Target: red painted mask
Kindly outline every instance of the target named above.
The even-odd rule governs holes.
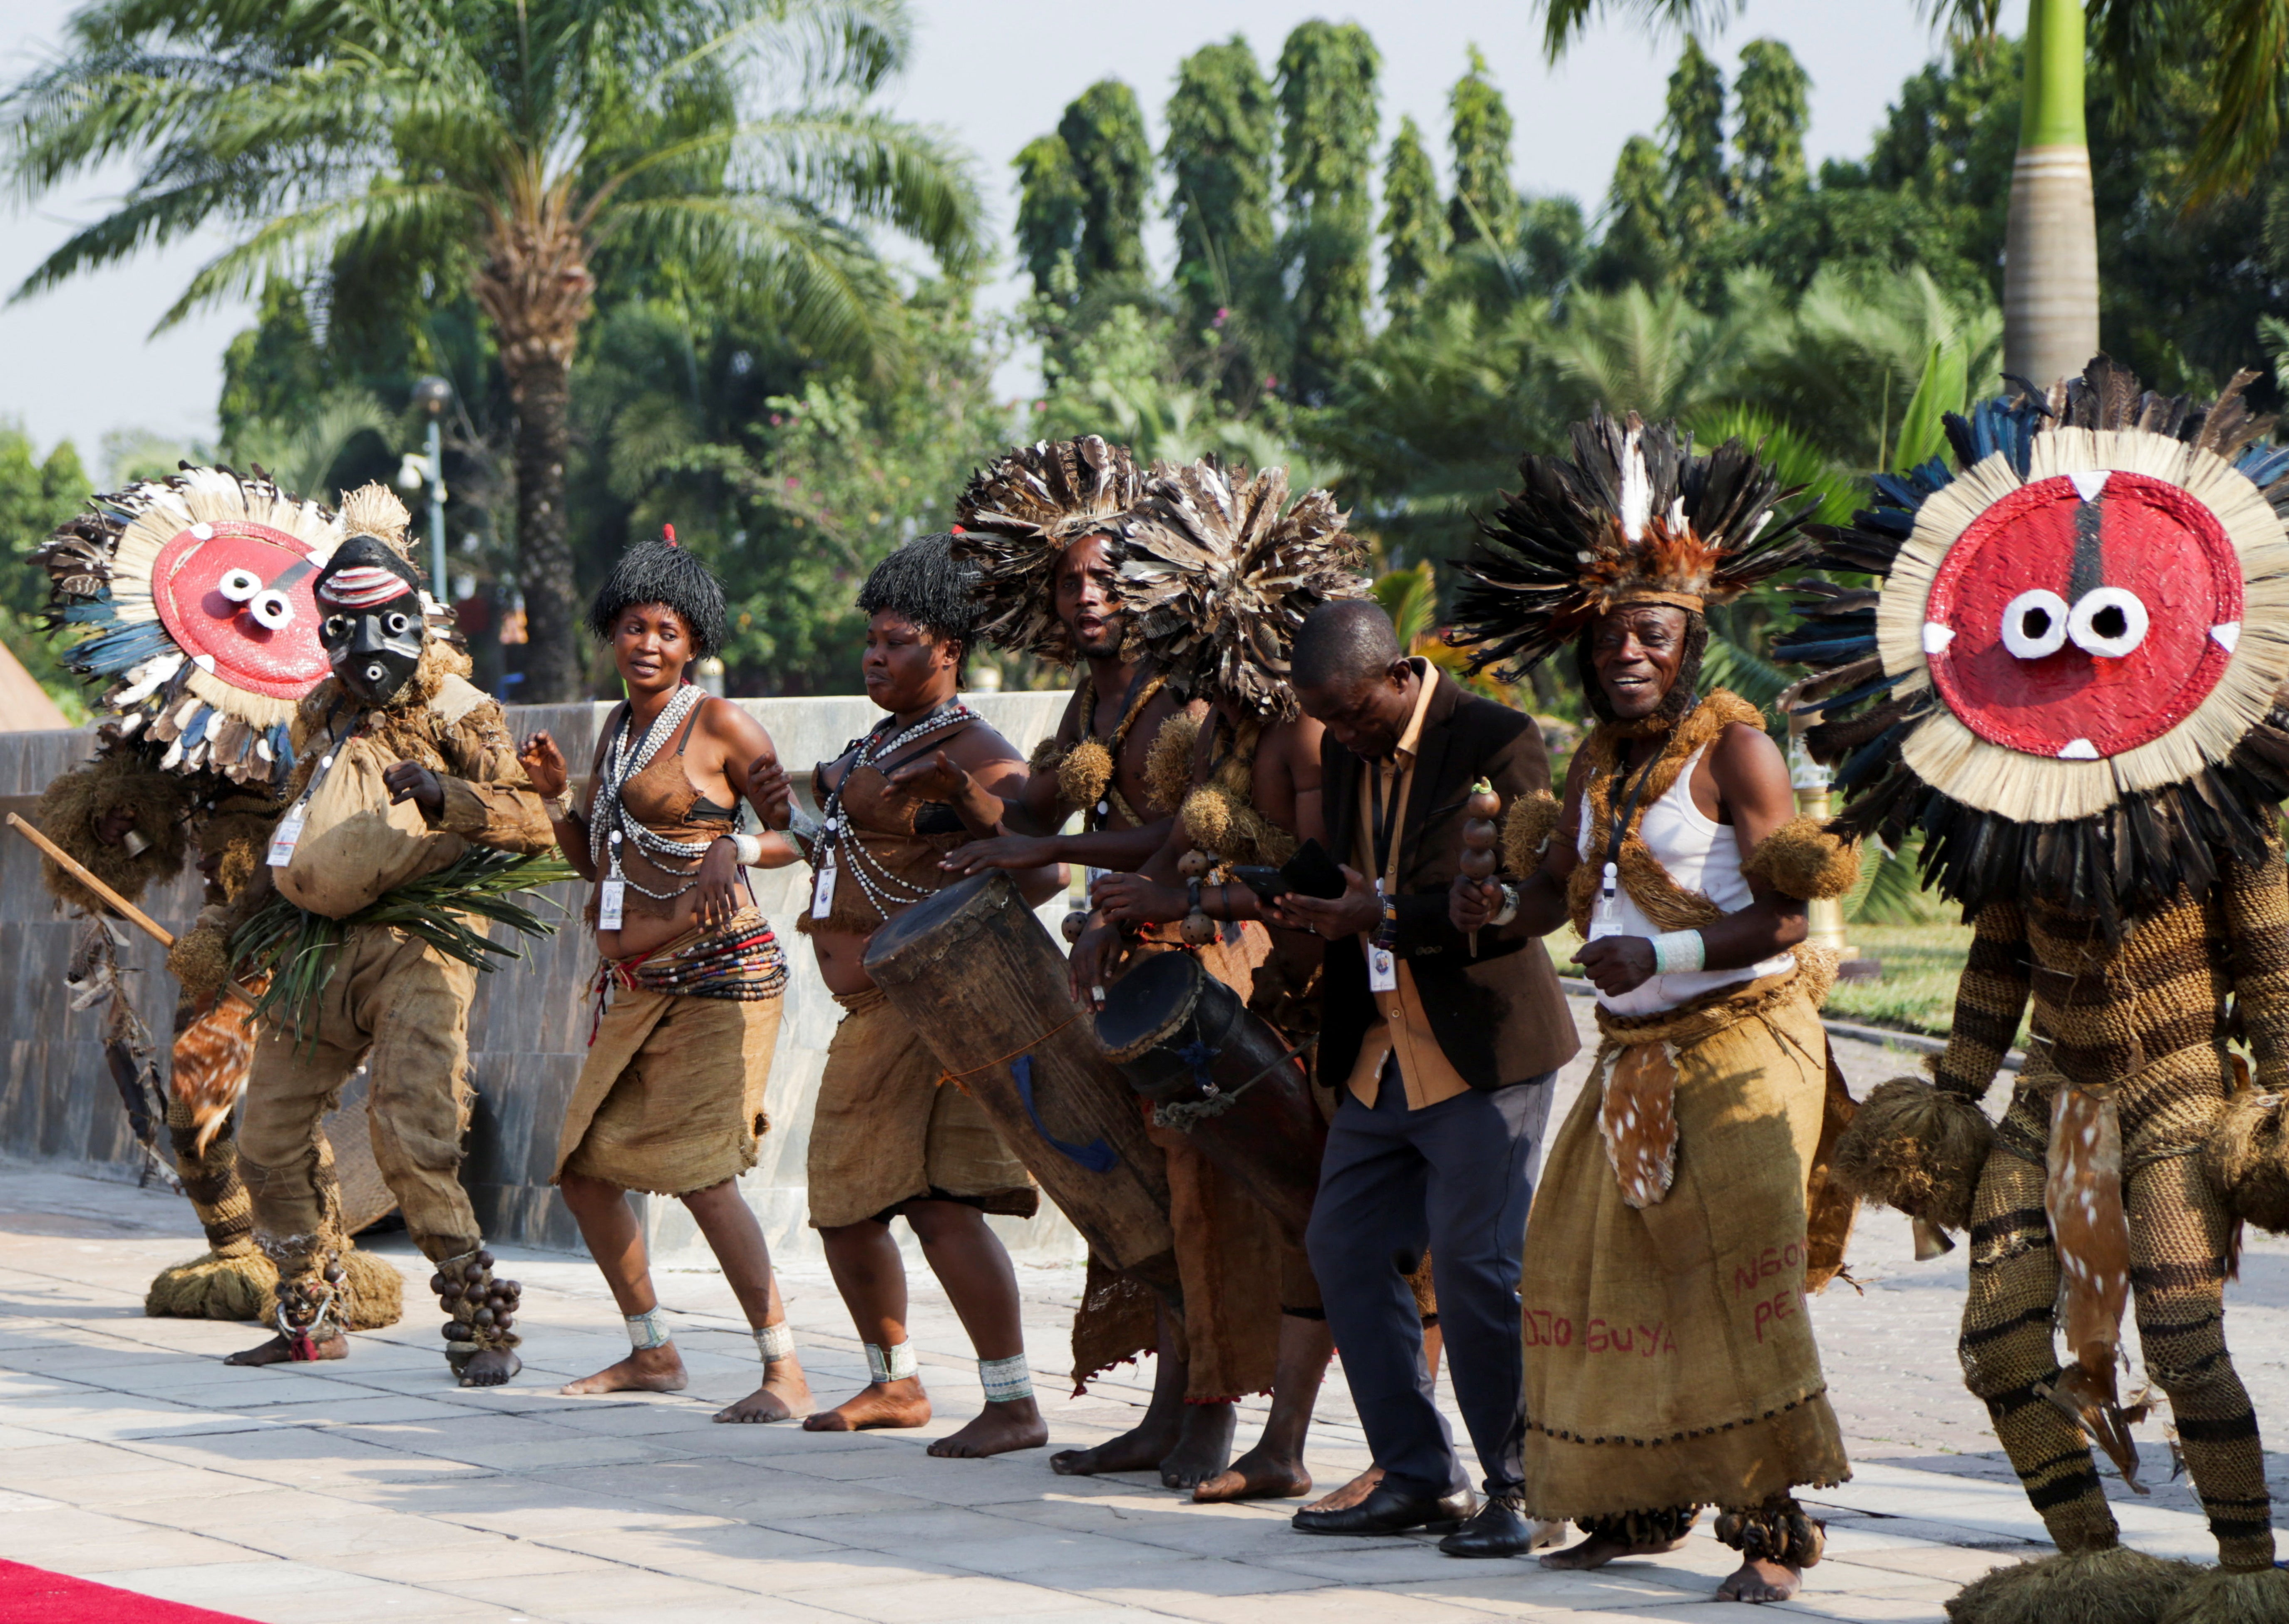
[[[1929,594],[1922,638],[1934,681],[1948,709],[1982,740],[2051,760],[2094,760],[2116,756],[2157,739],[2189,717],[2223,676],[2243,619],[2243,573],[2232,543],[2216,514],[2180,485],[2120,470],[2039,479],[1991,505],[1967,527],[1940,564]]]
[[[249,692],[283,700],[298,700],[330,674],[331,666],[318,638],[320,619],[313,595],[313,582],[321,560],[301,538],[264,524],[235,519],[213,524],[197,523],[179,532],[163,546],[150,575],[156,609],[167,632],[187,654],[219,679]]]

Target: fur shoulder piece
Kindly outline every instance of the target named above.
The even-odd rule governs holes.
[[[1558,798],[1545,790],[1515,800],[1503,816],[1500,844],[1503,872],[1520,879],[1535,872],[1543,861],[1550,840],[1554,834],[1561,819],[1562,808]]]
[[[146,767],[132,752],[101,756],[92,764],[59,776],[46,786],[34,816],[40,829],[97,877],[131,902],[139,901],[151,884],[167,882],[180,873],[187,856],[184,816],[192,801],[195,784],[186,776]],[[65,904],[92,911],[102,906],[96,897],[51,858],[41,858],[43,881],[52,896]],[[95,835],[98,822],[114,813],[124,815],[141,843],[139,849],[105,843]]]
[[[1872,1204],[1887,1206],[1949,1230],[1968,1228],[1976,1186],[1994,1139],[1994,1128],[1975,1101],[1911,1077],[1879,1084],[1860,1106],[1837,1147],[1829,1174],[1838,1187]]]
[[[1858,881],[1861,867],[1859,846],[1831,832],[1819,820],[1800,816],[1783,825],[1758,846],[1743,866],[1743,876],[1752,881],[1762,881],[1782,896],[1801,900],[1825,899],[1845,896]]]
[[[1184,712],[1178,712],[1163,721],[1148,748],[1145,775],[1152,815],[1158,816],[1172,815],[1183,805],[1191,787],[1192,759],[1197,750],[1200,720]]]

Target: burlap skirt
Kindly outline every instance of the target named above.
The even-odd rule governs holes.
[[[1798,1485],[1833,1485],[1850,1476],[1805,1306],[1807,1172],[1820,1138],[1826,1087],[1825,1036],[1811,996],[1790,996],[1675,1051],[1676,1174],[1664,1198],[1641,1209],[1627,1206],[1599,1131],[1600,1089],[1586,1087],[1552,1144],[1529,1221],[1522,1283],[1527,1396],[1526,1501],[1536,1516],[1579,1519],[1694,1504],[1746,1507]]]
[[[990,1213],[1031,1217],[1039,1206],[1039,1193],[1023,1164],[1003,1146],[989,1116],[957,1083],[940,1084],[940,1067],[929,1049],[876,988],[836,1000],[846,1012],[831,1041],[814,1111],[807,1166],[811,1227],[824,1230],[891,1215],[906,1202],[925,1197],[959,1200]]]
[[[780,997],[743,1001],[666,994],[620,987],[603,1015],[576,1085],[560,1135],[554,1182],[570,1172],[664,1197],[686,1195],[735,1177],[756,1165],[759,1138],[769,1128],[763,1100],[783,1007]]]

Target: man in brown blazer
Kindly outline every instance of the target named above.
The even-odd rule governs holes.
[[[1280,920],[1328,939],[1319,1076],[1340,1088],[1307,1244],[1352,1396],[1384,1479],[1364,1501],[1342,1510],[1298,1512],[1293,1524],[1308,1532],[1360,1534],[1463,1524],[1440,1547],[1452,1556],[1492,1556],[1524,1553],[1534,1539],[1519,1502],[1524,1425],[1519,1281],[1531,1176],[1556,1072],[1579,1047],[1575,1027],[1540,940],[1517,925],[1514,901],[1471,941],[1450,923],[1448,895],[1458,871],[1464,803],[1476,779],[1488,778],[1507,805],[1550,784],[1546,753],[1530,718],[1467,692],[1426,661],[1403,657],[1388,616],[1370,601],[1327,603],[1306,618],[1294,649],[1292,680],[1304,711],[1324,723],[1322,812],[1348,885],[1342,898],[1282,897]],[[1436,1405],[1408,1276],[1428,1247],[1456,1396],[1483,1469],[1487,1504],[1472,1516],[1468,1482]]]

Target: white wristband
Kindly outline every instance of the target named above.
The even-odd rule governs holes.
[[[1700,971],[1705,965],[1705,943],[1700,930],[1684,930],[1662,934],[1652,938],[1656,974],[1663,975]]]
[[[1488,921],[1490,926],[1498,927],[1507,925],[1515,919],[1520,904],[1520,896],[1517,887],[1508,882],[1502,882],[1500,888],[1503,901],[1502,908]]]
[[[736,862],[742,866],[754,866],[761,862],[763,853],[762,840],[759,835],[745,832],[736,832],[731,836],[735,848]]]

